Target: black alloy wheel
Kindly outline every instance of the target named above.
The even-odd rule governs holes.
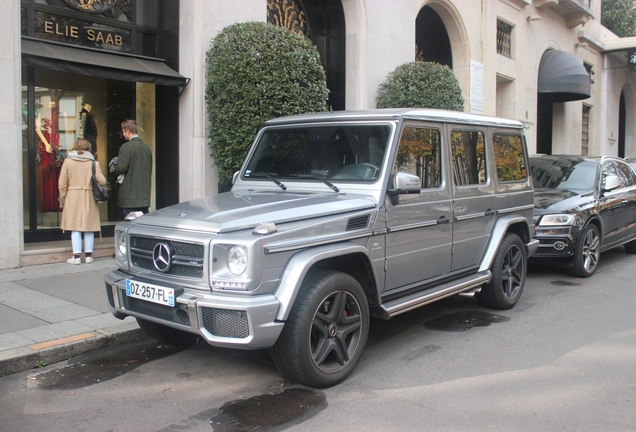
[[[597,227],[593,224],[589,224],[582,233],[576,248],[574,259],[572,267],[568,269],[569,274],[576,277],[585,278],[592,276],[598,266],[600,255],[601,236]]]
[[[476,294],[479,303],[487,307],[503,310],[513,308],[521,296],[525,283],[527,268],[527,260],[525,246],[521,240],[516,234],[508,233],[505,236],[498,250],[491,267],[492,276],[491,281],[482,287],[481,291]]]
[[[321,271],[311,275],[303,285],[281,334],[271,351],[273,361],[279,370],[290,379],[312,387],[321,388],[332,386],[344,380],[352,371],[360,359],[368,336],[369,315],[366,297],[360,285],[352,276],[336,271]]]

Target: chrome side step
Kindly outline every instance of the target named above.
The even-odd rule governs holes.
[[[492,273],[488,270],[459,279],[450,282],[425,291],[419,292],[400,298],[384,303],[380,307],[386,317],[392,317],[447,297],[457,294],[462,294],[471,296],[480,291],[483,284],[489,282]]]
[[[475,294],[480,292],[481,290],[481,285],[480,287],[467,291],[462,292],[458,293],[459,296],[470,297],[474,297]]]

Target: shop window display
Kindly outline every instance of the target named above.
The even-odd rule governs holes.
[[[26,242],[47,240],[66,239],[68,234],[62,234],[59,226],[62,210],[59,204],[58,181],[62,164],[77,138],[83,138],[90,142],[91,150],[102,171],[108,173],[108,161],[116,156],[124,140],[119,134],[122,120],[136,117],[145,131],[150,131],[144,139],[154,151],[154,126],[155,105],[153,84],[138,84],[36,68],[31,74],[23,73],[23,121],[25,158],[24,169],[24,197],[25,201],[24,224]],[[116,206],[117,183],[115,179],[107,178],[111,198],[108,202],[100,204],[100,218],[103,226],[112,226],[120,219]]]

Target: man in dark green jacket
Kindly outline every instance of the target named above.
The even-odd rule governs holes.
[[[117,206],[121,208],[126,217],[130,212],[139,211],[147,214],[150,204],[152,164],[152,152],[149,146],[140,139],[138,135],[138,126],[134,120],[125,120],[121,125],[123,137],[128,141],[121,146],[113,172],[118,175],[123,175],[123,180],[120,185],[118,193]]]

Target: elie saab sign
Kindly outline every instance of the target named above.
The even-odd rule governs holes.
[[[73,9],[86,13],[86,19],[82,19],[36,10],[34,14],[34,21],[33,25],[35,37],[65,43],[106,50],[127,53],[131,53],[131,33],[130,29],[112,26],[91,21],[92,16],[105,13],[121,4],[119,0],[102,1],[90,0],[63,0]]]

